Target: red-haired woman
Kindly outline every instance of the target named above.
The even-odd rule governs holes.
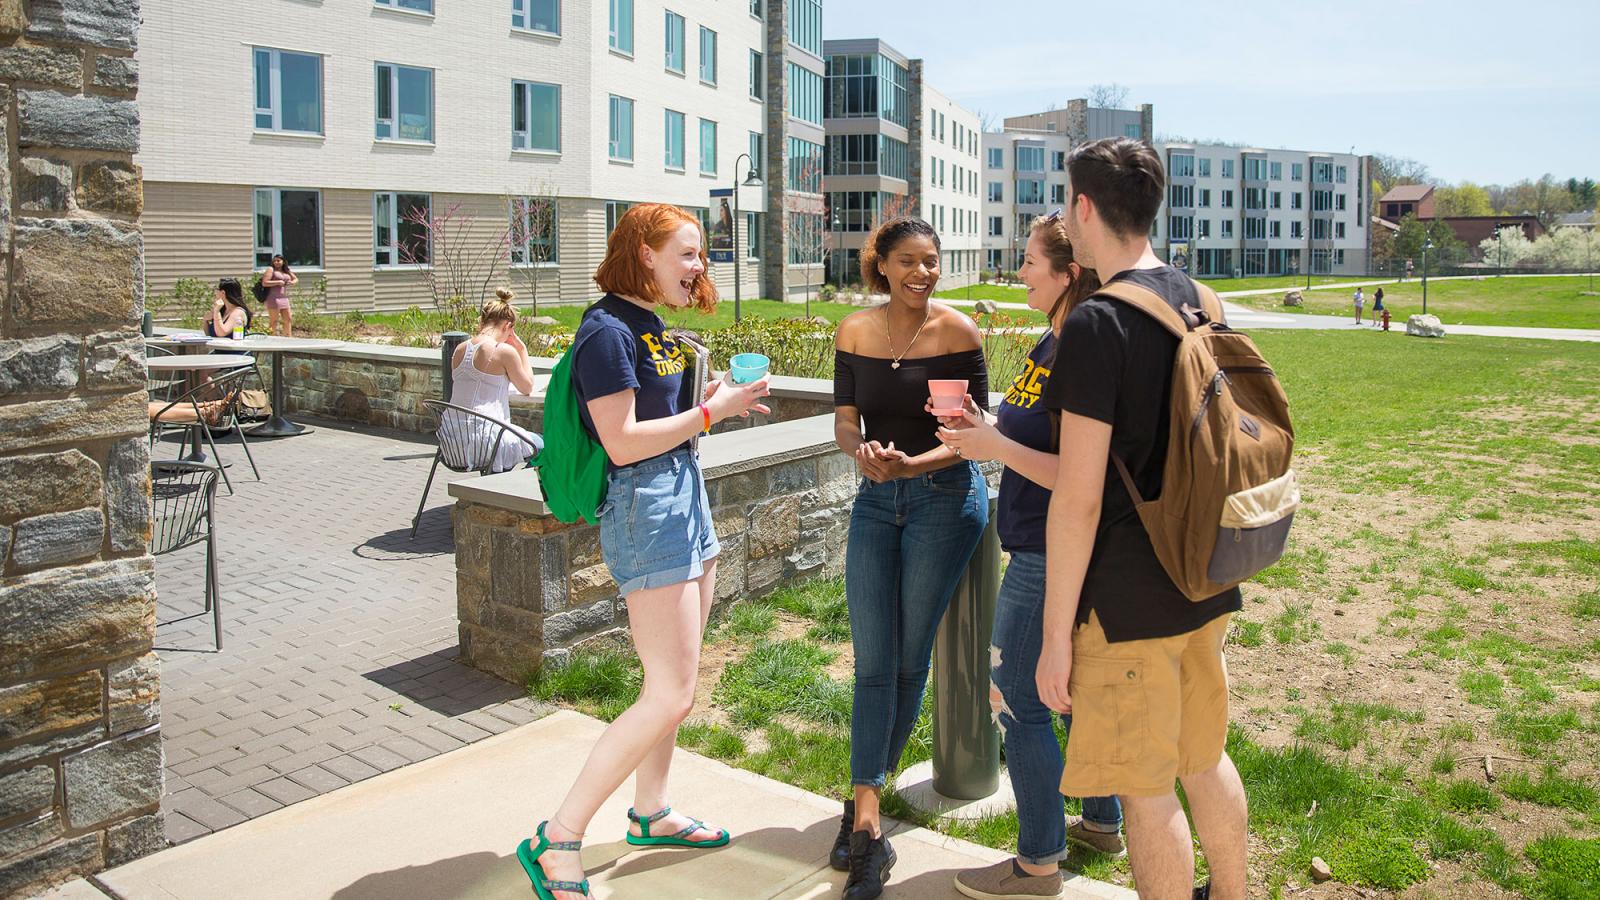
[[[645,204],[628,209],[609,239],[607,255],[593,278],[606,295],[586,310],[573,342],[573,381],[584,425],[604,447],[610,460],[607,496],[599,511],[602,555],[626,602],[632,639],[645,672],[640,698],[605,729],[559,809],[536,829],[537,841],[524,841],[517,853],[541,900],[579,900],[589,894],[577,850],[597,808],[631,775],[637,776],[627,843],[705,848],[728,844],[730,834],[673,811],[667,803],[667,779],[678,726],[693,706],[702,636],[714,595],[718,545],[703,475],[688,440],[724,418],[769,410],[759,400],[768,394],[766,378],[744,386],[712,381],[700,403],[684,410],[678,398],[687,361],[656,311],[657,305],[712,311],[716,301],[698,220],[673,205]]]

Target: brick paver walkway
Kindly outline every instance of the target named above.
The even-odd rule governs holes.
[[[416,540],[408,532],[434,448],[419,436],[309,419],[314,433],[251,443],[265,481],[254,481],[235,438],[218,444],[237,492],[230,496],[220,484],[217,499],[224,649],[214,654],[209,615],[180,620],[203,609],[204,548],[192,547],[157,559],[158,616],[157,646],[162,662],[162,710],[167,772],[165,807],[168,837],[178,843],[534,720],[546,711],[515,687],[458,663],[454,563],[446,482],[463,477],[440,468]],[[171,457],[175,445],[158,445],[157,457]]]

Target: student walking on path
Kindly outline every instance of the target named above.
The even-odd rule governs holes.
[[[1247,800],[1237,771],[1225,751],[1229,695],[1222,647],[1230,614],[1241,607],[1238,588],[1192,602],[1163,569],[1116,464],[1123,466],[1142,497],[1160,496],[1169,438],[1169,395],[1179,339],[1154,318],[1129,304],[1101,294],[1079,302],[1063,324],[1060,342],[1071,351],[1060,355],[1040,401],[1062,414],[1059,463],[1047,521],[1047,581],[1042,650],[1036,677],[1041,699],[1053,710],[1075,714],[1060,791],[1069,796],[1117,795],[1124,808],[1132,873],[1145,900],[1188,900],[1194,890],[1195,863],[1189,823],[1174,788],[1181,781],[1208,867],[1213,900],[1241,900],[1246,894]],[[1066,227],[1080,263],[1095,268],[1107,285],[1126,283],[1152,291],[1177,311],[1206,309],[1196,284],[1155,257],[1147,237],[1167,187],[1161,161],[1149,144],[1117,137],[1081,145],[1067,157],[1071,191]]]
[[[679,393],[687,358],[670,337],[655,307],[713,309],[716,300],[698,220],[674,205],[644,204],[627,210],[611,236],[606,257],[593,278],[606,295],[587,310],[573,340],[573,383],[584,427],[600,442],[609,457],[608,492],[599,512],[602,557],[626,602],[630,634],[645,672],[640,698],[605,729],[559,809],[536,829],[537,841],[524,841],[517,853],[541,900],[579,900],[589,894],[578,850],[597,808],[632,774],[636,779],[627,843],[703,848],[727,845],[729,833],[674,811],[669,805],[668,777],[678,726],[692,710],[702,638],[713,599],[719,543],[715,534],[703,475],[689,439],[726,417],[770,410],[759,401],[768,394],[766,378],[742,386],[712,381],[699,405],[680,409]]]
[[[1058,335],[1070,310],[1100,285],[1095,273],[1076,262],[1060,210],[1033,222],[1019,276],[1026,286],[1029,307],[1048,314],[1051,325],[1032,350],[993,419],[970,402],[963,418],[941,417],[940,439],[967,459],[1003,461],[997,516],[1001,546],[1010,556],[996,604],[991,663],[990,705],[1001,735],[1016,801],[1019,827],[1016,857],[990,866],[965,870],[955,876],[958,891],[977,900],[1017,900],[1057,896],[1064,885],[1059,863],[1068,856],[1068,841],[1114,856],[1123,854],[1121,807],[1115,796],[1084,798],[1082,816],[1065,817],[1059,788],[1064,760],[1052,723],[1054,715],[1038,696],[1035,674],[1041,648],[1046,576],[1046,516],[1058,467],[1057,419],[1040,400],[1059,356]],[[1072,717],[1064,714],[1063,723],[1070,733]]]
[[[936,435],[938,420],[926,410],[930,379],[966,379],[968,392],[986,407],[989,389],[981,336],[970,318],[931,300],[940,274],[940,241],[932,227],[919,218],[901,217],[888,220],[868,237],[861,254],[861,272],[871,292],[889,294],[887,304],[851,314],[838,325],[835,378],[836,442],[854,460],[863,475],[851,515],[846,556],[846,587],[855,663],[850,765],[854,799],[847,801],[829,864],[849,873],[842,896],[847,900],[876,898],[896,859],[880,828],[879,800],[888,773],[895,769],[920,711],[935,633],[957,583],[988,522],[988,489],[977,466],[941,444]]]

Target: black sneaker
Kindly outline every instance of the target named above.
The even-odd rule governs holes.
[[[853,831],[850,837],[849,875],[843,889],[842,900],[873,900],[882,894],[884,882],[888,880],[890,872],[897,859],[896,853],[886,838],[873,838],[870,831]]]
[[[829,866],[835,870],[842,871],[848,871],[849,867],[850,845],[850,836],[854,829],[854,805],[853,800],[844,800],[844,810],[836,840],[831,849],[829,856]]]

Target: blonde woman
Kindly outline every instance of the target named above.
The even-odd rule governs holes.
[[[501,287],[494,298],[482,304],[477,334],[457,347],[452,357],[452,387],[450,403],[506,423],[510,422],[509,391],[512,386],[525,395],[534,392],[527,348],[514,331],[518,313],[511,304],[515,294]],[[446,462],[460,468],[482,468],[487,460],[493,472],[510,470],[526,460],[535,452],[533,439],[515,426],[502,436],[498,427],[485,419],[446,410],[440,418],[440,445],[446,449]]]

